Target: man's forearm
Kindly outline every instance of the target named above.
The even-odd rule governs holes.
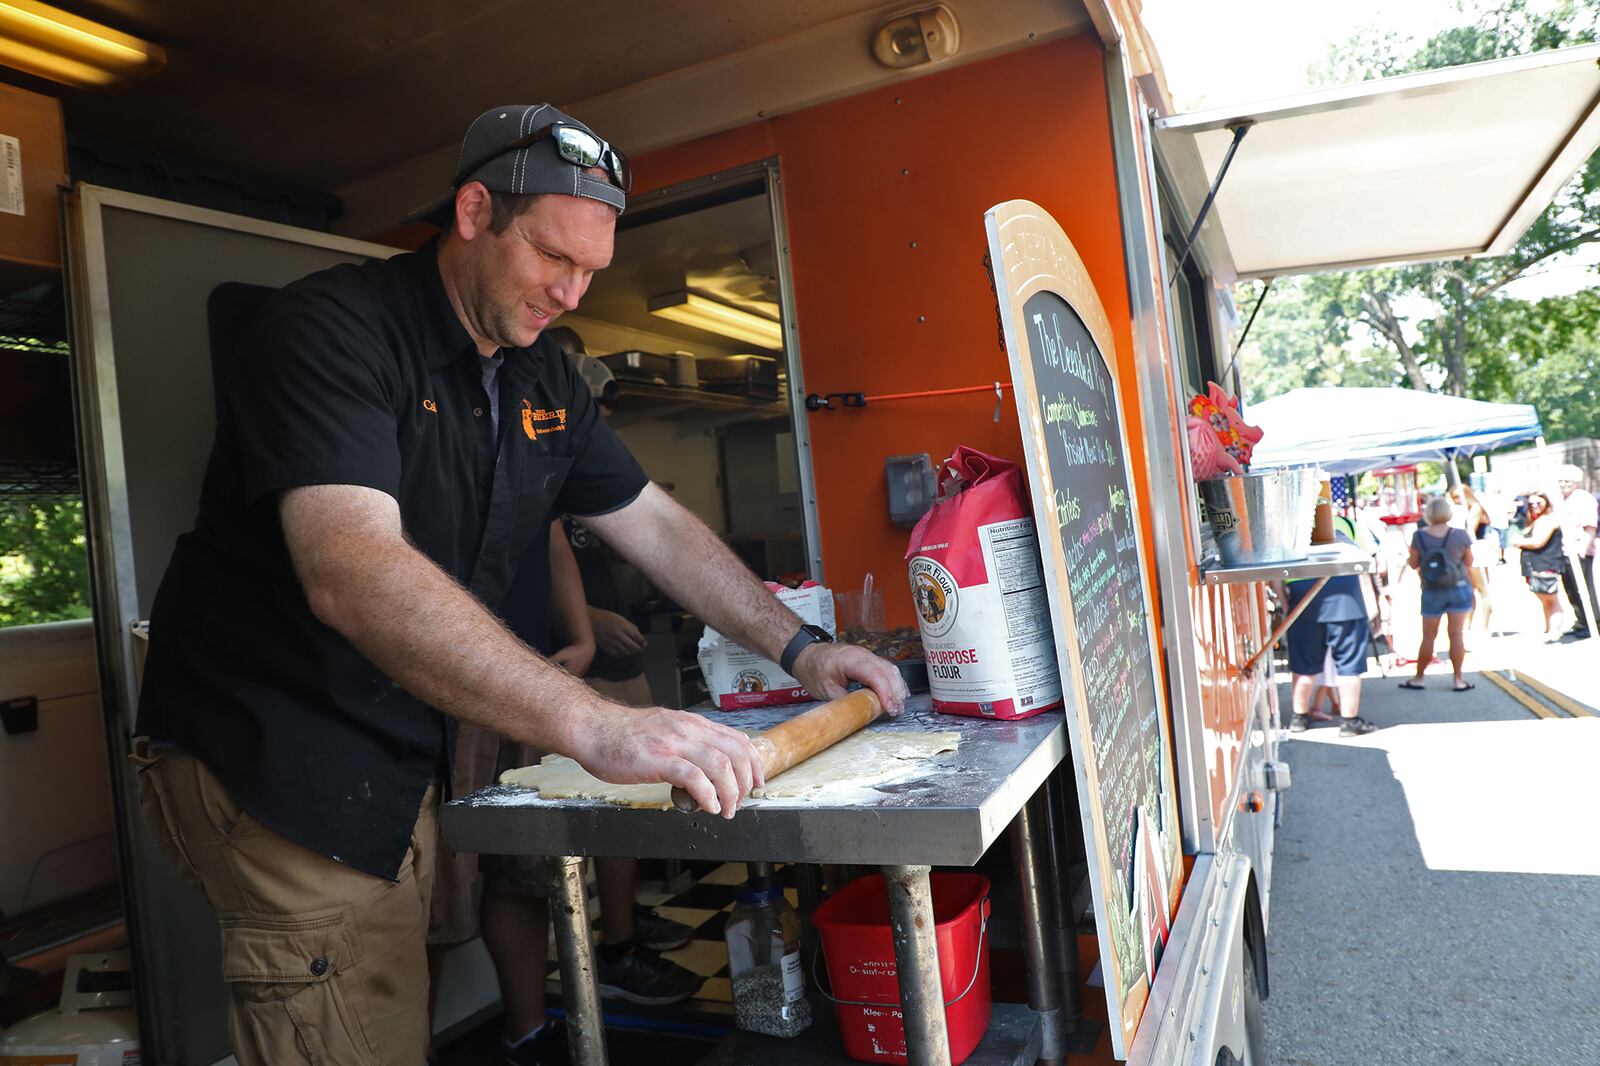
[[[777,661],[802,622],[794,612],[782,604],[704,523],[652,484],[635,504],[619,513],[585,520],[587,524],[641,570],[667,595],[711,626],[766,658]]]
[[[579,717],[568,710],[602,703],[586,685],[544,660],[515,637],[483,605],[415,548],[401,541],[374,545],[368,538],[357,544],[326,543],[313,560],[300,564],[302,578],[320,619],[339,631],[382,672],[417,697],[453,716],[542,749],[567,752],[573,749],[568,735]]]

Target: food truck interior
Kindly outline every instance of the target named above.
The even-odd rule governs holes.
[[[210,295],[225,282],[277,287],[320,267],[417,248],[433,230],[399,220],[442,190],[466,120],[497,101],[551,99],[630,152],[638,176],[609,269],[566,320],[617,380],[615,426],[648,471],[764,577],[855,591],[873,574],[889,628],[917,621],[905,579],[907,528],[892,517],[885,461],[973,447],[1027,468],[1067,709],[1017,722],[942,718],[967,738],[944,776],[786,815],[753,807],[723,829],[672,812],[453,805],[445,831],[526,851],[546,844],[516,819],[536,817],[571,858],[616,839],[647,860],[652,898],[697,924],[697,941],[677,957],[709,978],[698,999],[678,1008],[608,1015],[615,1060],[735,1061],[721,925],[745,862],[775,861],[805,915],[853,876],[883,866],[904,914],[924,915],[928,865],[975,867],[993,882],[992,917],[983,928],[995,1011],[972,1062],[1109,1061],[1213,1063],[1261,1060],[1273,831],[1283,800],[1262,573],[1216,566],[1188,460],[1185,404],[1211,380],[1236,391],[1234,278],[1505,247],[1594,143],[1594,56],[1497,66],[1499,79],[1435,77],[1251,113],[1174,116],[1135,0],[630,4],[607,0],[572,9],[496,2],[230,5],[148,0],[79,0],[32,12],[46,40],[16,51],[0,25],[0,500],[15,547],[0,557],[0,610],[25,622],[15,589],[89,583],[90,598],[48,622],[0,627],[0,1042],[55,1005],[70,958],[126,951],[144,1062],[203,1066],[228,1059],[216,921],[150,848],[127,755],[151,599],[177,535],[189,527],[214,423]],[[1363,134],[1402,136],[1406,117],[1362,109],[1436,105],[1470,93],[1523,105],[1499,127],[1545,138],[1527,151],[1428,161],[1439,177],[1503,178],[1494,193],[1453,200],[1449,220],[1483,232],[1347,224],[1339,213],[1284,206],[1273,196],[1359,193],[1358,207],[1406,200],[1345,179],[1272,177]],[[620,564],[618,584],[647,641],[653,698],[676,707],[701,701],[696,621]],[[1088,698],[1103,663],[1075,638],[1088,609],[1063,545],[1112,531],[1127,603],[1112,627],[1129,672]],[[448,959],[434,1028],[445,1041],[495,1031],[496,991],[485,951],[474,941]],[[927,952],[898,942],[910,1062],[947,1062]],[[1089,517],[1041,488],[1070,485],[1040,419],[1069,412],[1105,464]],[[819,1024],[787,1061],[844,1061],[816,986]],[[1212,201],[1240,128],[1252,129],[1237,181]],[[1340,149],[1377,182],[1384,152]],[[1081,386],[1098,419],[1064,398]],[[70,549],[44,560],[43,537]]]

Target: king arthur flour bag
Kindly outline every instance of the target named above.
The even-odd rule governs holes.
[[[1020,469],[1014,463],[962,446],[941,469],[941,497],[913,529],[907,551],[908,575],[926,655],[934,709],[949,713],[1005,719],[1023,718],[1061,705],[1062,695],[1037,541]]]

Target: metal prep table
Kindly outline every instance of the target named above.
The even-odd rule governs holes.
[[[933,758],[923,772],[870,790],[844,789],[838,799],[823,790],[805,799],[748,800],[731,821],[699,813],[632,809],[594,800],[548,800],[531,791],[494,786],[444,805],[441,815],[442,836],[451,848],[484,853],[550,855],[556,886],[551,902],[562,985],[576,1064],[604,1066],[606,1051],[581,867],[582,856],[607,856],[881,866],[888,886],[909,1059],[912,1066],[948,1066],[950,1059],[934,936],[929,874],[933,865],[972,866],[1009,826],[1021,888],[1030,1007],[1038,1017],[1044,1060],[1060,1058],[1063,1038],[1062,989],[1052,896],[1054,876],[1046,872],[1044,815],[1031,800],[1067,753],[1065,723],[1059,710],[1012,723],[935,714],[926,695],[911,697],[904,715],[869,728],[896,731],[955,731],[961,734],[959,750]],[[707,714],[722,723],[760,731],[815,705]]]

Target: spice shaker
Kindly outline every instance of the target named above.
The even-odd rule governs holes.
[[[793,1037],[810,1027],[813,1009],[806,998],[800,952],[801,932],[800,918],[788,901],[781,886],[771,876],[758,874],[743,883],[725,929],[736,1024],[744,1030],[777,1037]]]

